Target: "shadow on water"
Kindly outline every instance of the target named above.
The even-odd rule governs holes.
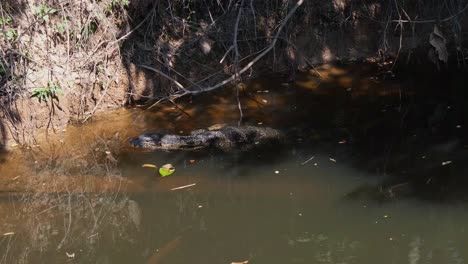
[[[95,118],[96,122],[84,126],[70,127],[49,146],[44,143],[24,153],[8,153],[0,166],[1,196],[0,209],[1,216],[0,263],[230,263],[235,262],[268,263],[464,263],[468,258],[466,233],[468,216],[464,207],[449,203],[442,205],[432,202],[451,196],[460,203],[466,195],[466,142],[467,116],[465,75],[451,76],[446,72],[398,80],[382,74],[372,63],[324,65],[317,69],[324,78],[320,78],[313,72],[298,73],[296,83],[287,83],[284,76],[269,76],[252,81],[241,93],[245,124],[269,126],[283,130],[291,139],[285,146],[242,153],[194,152],[138,152],[127,147],[128,138],[147,132],[182,134],[217,123],[237,124],[239,117],[234,89],[230,88],[177,101],[177,107],[165,103],[149,111],[130,109]],[[133,54],[127,50],[142,50],[140,35],[134,34],[123,44],[124,64],[128,74],[145,79],[143,97],[160,91],[159,83],[147,77],[148,72],[132,69],[132,64],[152,57],[151,51]],[[145,163],[161,164],[174,163],[177,173],[165,178],[157,177],[156,171],[140,167]],[[0,146],[5,143],[5,122],[3,118],[0,122]],[[152,10],[152,3],[140,0],[146,10]],[[190,188],[172,190],[193,183],[198,184]],[[137,84],[131,83],[128,92],[133,93]],[[395,204],[374,202],[398,200]],[[334,53],[332,43],[324,43]],[[135,24],[145,17],[134,17]],[[400,200],[403,196],[417,201]]]
[[[296,83],[284,83],[285,77],[275,76],[254,80],[243,90],[241,101],[244,108],[244,123],[253,125],[260,124],[281,129],[289,136],[290,140],[282,152],[266,150],[260,159],[255,152],[239,154],[223,154],[232,165],[226,164],[226,168],[236,168],[240,171],[248,170],[254,166],[266,166],[280,162],[290,152],[298,150],[310,156],[317,152],[328,153],[331,159],[336,159],[359,170],[378,175],[383,179],[381,183],[356,189],[351,196],[362,196],[384,201],[405,197],[411,197],[436,201],[446,200],[459,201],[465,200],[464,190],[468,187],[463,175],[467,169],[463,160],[467,157],[466,116],[467,107],[462,103],[467,92],[460,88],[465,81],[458,70],[437,72],[430,67],[426,70],[433,73],[429,77],[416,74],[397,78],[386,75],[385,71],[376,67],[374,63],[334,64],[317,68],[324,78],[318,78],[314,72],[298,74]],[[178,111],[163,114],[176,120],[166,129],[157,129],[172,133],[182,133],[216,123],[236,124],[239,117],[233,91],[217,91],[207,96],[199,96],[179,101],[178,105],[185,113]],[[180,155],[177,164],[183,164],[191,159],[206,159],[220,156],[215,153],[191,153]],[[449,86],[440,91],[443,80],[452,80]],[[171,154],[170,161],[179,154]],[[165,111],[161,108],[156,108],[155,112]]]
[[[436,256],[429,258],[430,250],[441,250],[440,259],[450,261],[467,243],[453,227],[465,228],[468,217],[451,202],[443,206],[432,201],[455,194],[453,186],[459,187],[455,201],[462,201],[462,191],[466,186],[462,174],[467,171],[463,161],[466,156],[465,137],[439,129],[454,125],[455,119],[448,112],[449,121],[431,119],[434,113],[406,81],[375,79],[379,72],[370,64],[353,64],[323,65],[317,69],[324,76],[321,80],[313,73],[298,73],[295,84],[285,83],[281,76],[254,80],[241,93],[245,124],[273,127],[284,131],[289,138],[284,145],[247,152],[143,152],[128,147],[128,139],[146,132],[182,134],[217,123],[237,124],[239,117],[233,88],[178,101],[178,106],[160,105],[149,111],[127,109],[96,117],[95,122],[82,126],[71,126],[61,135],[57,135],[57,144],[49,147],[45,144],[32,148],[26,157],[16,156],[8,159],[0,168],[5,193],[22,188],[31,192],[15,193],[14,199],[0,203],[0,212],[8,216],[2,223],[2,229],[19,235],[7,235],[2,243],[3,255],[10,244],[8,259],[29,254],[26,258],[39,262],[52,259],[59,261],[92,259],[99,263],[226,263],[249,260],[256,263],[335,262],[384,263],[408,261],[408,245],[428,263],[436,263]],[[145,163],[160,165],[171,163],[177,168],[175,174],[161,179],[154,169],[142,168]],[[389,246],[393,248],[397,259],[387,260]],[[428,232],[434,225],[444,231],[439,234]],[[197,185],[178,190],[171,190],[191,184]],[[450,102],[453,109],[461,107]]]
[[[468,97],[468,92],[464,88],[466,81],[466,70],[458,68],[454,65],[448,65],[446,69],[436,70],[428,64],[422,65],[416,63],[397,67],[397,74],[400,79],[407,80],[411,90],[409,94],[404,92],[399,102],[381,105],[375,112],[381,116],[372,118],[373,125],[368,129],[367,134],[361,134],[360,141],[357,145],[368,156],[359,162],[357,168],[366,168],[387,176],[385,180],[378,184],[355,190],[352,195],[371,197],[376,197],[380,200],[390,200],[400,197],[412,197],[434,202],[463,202],[467,200],[466,190],[468,186],[465,175],[468,169],[465,161],[468,154],[468,139],[467,135],[468,109],[464,102]]]
[[[456,70],[452,76],[447,72],[432,72],[430,78],[416,74],[397,78],[386,75],[386,71],[378,68],[375,63],[360,62],[351,64],[324,65],[316,69],[322,74],[320,79],[313,70],[309,73],[298,73],[296,83],[285,83],[286,77],[274,76],[252,80],[242,92],[241,97],[244,113],[243,124],[271,126],[284,131],[290,138],[284,149],[265,150],[261,153],[226,154],[201,152],[197,153],[169,153],[164,157],[180,165],[192,160],[203,160],[223,157],[232,164],[225,164],[226,168],[248,169],[254,166],[267,166],[281,161],[288,152],[299,150],[307,153],[326,152],[333,159],[337,159],[359,170],[389,177],[374,189],[393,189],[393,196],[398,196],[397,189],[401,187],[404,193],[423,198],[449,195],[453,188],[463,189],[466,185],[462,176],[465,170],[463,160],[466,155],[466,109],[461,98],[466,98],[466,92],[459,88],[465,81]],[[157,106],[151,112],[143,114],[132,113],[132,123],[147,132],[161,132],[177,134],[186,134],[193,129],[206,127],[216,123],[236,124],[239,119],[234,89],[226,89],[208,94],[180,100],[177,107],[166,105]],[[455,80],[459,80],[451,84],[444,91],[440,91],[441,80]],[[142,161],[151,163],[155,156],[148,153]],[[135,165],[139,162],[135,155]],[[440,102],[434,98],[443,98]]]

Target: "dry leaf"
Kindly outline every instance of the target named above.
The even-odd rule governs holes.
[[[446,40],[442,33],[437,26],[436,24],[434,27],[434,31],[430,34],[429,43],[433,46],[437,53],[439,61],[447,62],[448,60],[448,52],[446,46]]]
[[[136,201],[132,200],[129,200],[128,203],[128,213],[129,217],[137,229],[138,230],[140,229],[141,221],[141,210],[139,205]]]
[[[231,262],[231,264],[246,264],[250,261],[247,260],[246,261],[238,262]]]

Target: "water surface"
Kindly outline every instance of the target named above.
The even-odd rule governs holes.
[[[229,263],[236,262],[261,263],[411,263],[464,263],[468,256],[468,240],[465,233],[468,226],[468,214],[464,202],[446,203],[430,201],[414,195],[392,196],[378,188],[390,173],[385,170],[386,161],[373,166],[376,144],[392,142],[392,131],[373,130],[376,120],[385,120],[394,114],[401,123],[402,87],[390,82],[383,84],[374,80],[364,72],[324,66],[321,70],[326,81],[311,74],[300,75],[296,84],[282,83],[281,77],[261,79],[249,83],[242,101],[245,124],[272,126],[284,129],[301,128],[301,133],[286,146],[246,153],[190,152],[147,152],[131,149],[127,144],[127,139],[145,132],[156,131],[184,134],[194,129],[220,123],[236,124],[240,118],[234,91],[215,93],[207,97],[194,97],[178,106],[185,111],[165,105],[150,111],[130,109],[98,116],[89,124],[69,127],[58,135],[42,141],[25,152],[14,151],[1,156],[0,171],[2,187],[0,193],[1,263]],[[161,179],[153,169],[140,167],[146,163],[161,165],[171,162],[176,168],[175,174]],[[356,139],[366,147],[354,146],[355,134],[349,126],[363,127],[367,134]],[[366,160],[358,162],[355,153],[366,152]],[[406,184],[406,179],[399,178],[393,184]],[[192,187],[173,190],[188,185]]]

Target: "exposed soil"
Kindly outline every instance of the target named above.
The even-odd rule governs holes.
[[[15,1],[9,0],[2,3],[2,17],[10,19],[2,25],[5,32],[16,32],[15,37],[1,39],[1,84],[0,145],[7,147],[16,144],[33,145],[38,135],[63,130],[67,124],[87,122],[97,113],[125,106],[147,104],[181,94],[181,85],[193,91],[212,86],[233,75],[238,70],[248,64],[259,53],[275,43],[275,48],[239,77],[238,83],[271,72],[285,74],[289,82],[297,78],[297,70],[307,71],[315,64],[334,61],[358,61],[364,58],[376,58],[374,62],[388,63],[396,59],[400,62],[414,62],[440,70],[448,65],[443,63],[450,57],[450,65],[464,66],[464,49],[460,36],[466,23],[463,14],[465,7],[447,7],[436,1],[409,4],[403,3],[397,7],[376,1],[305,1],[287,21],[283,20],[296,2],[275,1],[266,3],[260,2],[250,5],[231,5],[226,2],[198,4],[168,1],[157,4],[147,1],[84,1],[80,4],[48,2],[38,6],[33,0]],[[58,100],[38,101],[37,97],[31,97],[37,89],[49,88],[53,85],[59,86]],[[426,22],[410,23],[412,17],[422,18]],[[436,27],[432,17],[445,18]],[[277,34],[282,22],[288,22],[283,32]],[[394,67],[386,67],[390,77]],[[405,14],[404,23],[396,20]],[[440,54],[447,51],[447,58]]]

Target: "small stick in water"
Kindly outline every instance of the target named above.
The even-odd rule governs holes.
[[[192,184],[181,186],[170,189],[172,190],[178,190],[188,188],[196,185],[196,183],[192,183]]]
[[[231,264],[246,264],[250,262],[247,260],[240,262],[231,262]]]
[[[306,162],[304,162],[300,164],[304,165],[309,162],[315,158],[315,156],[312,156],[312,157],[305,161]]]

